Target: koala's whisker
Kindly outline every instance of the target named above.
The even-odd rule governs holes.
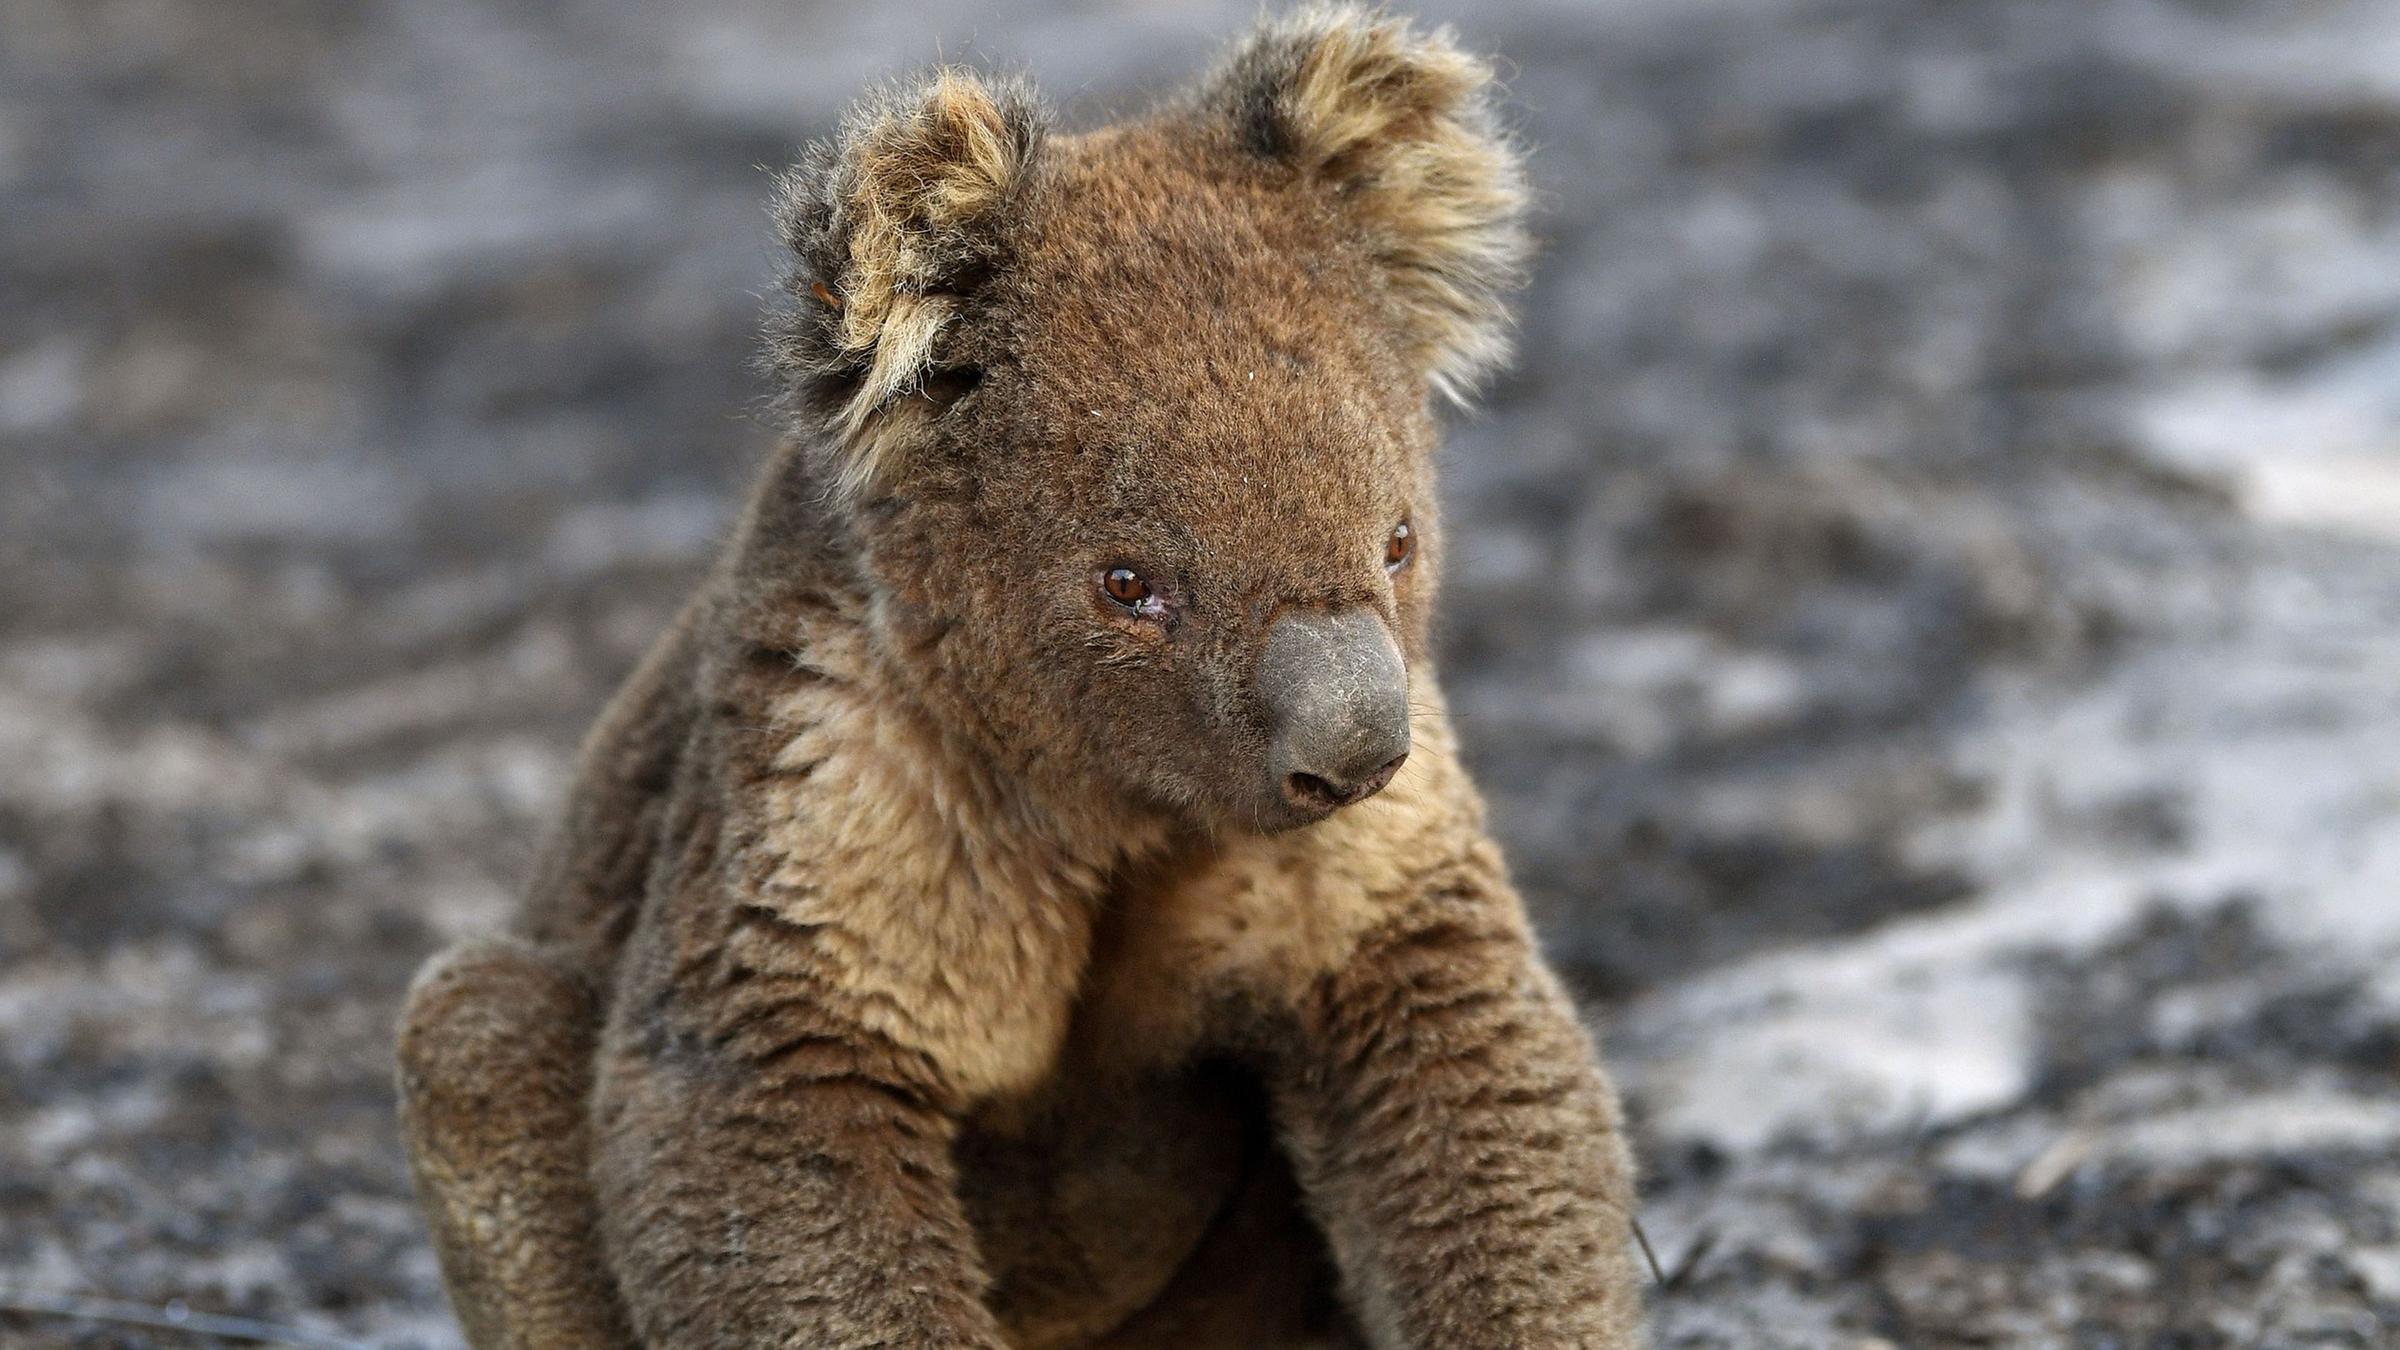
[[[752,735],[789,737],[806,729],[806,723],[760,724],[748,723],[725,723],[726,729]]]

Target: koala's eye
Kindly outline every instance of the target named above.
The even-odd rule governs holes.
[[[1124,606],[1137,609],[1152,598],[1153,589],[1149,582],[1130,568],[1121,566],[1107,570],[1101,577],[1102,588],[1111,599]]]
[[[922,378],[918,391],[920,395],[944,411],[973,391],[981,382],[984,372],[972,366],[960,366],[931,371]]]
[[[1412,558],[1415,550],[1415,538],[1411,524],[1405,520],[1397,524],[1387,540],[1384,564],[1387,572],[1396,574],[1405,568]]]

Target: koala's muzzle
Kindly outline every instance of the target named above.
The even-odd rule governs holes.
[[[1356,609],[1339,612],[1291,612],[1275,620],[1269,628],[1258,670],[1259,689],[1268,712],[1271,739],[1268,764],[1272,791],[1293,824],[1307,823],[1369,796],[1388,784],[1410,749],[1408,676],[1400,651],[1383,621],[1370,610]]]

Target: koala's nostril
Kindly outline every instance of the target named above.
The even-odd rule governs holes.
[[[1305,772],[1296,772],[1288,775],[1285,781],[1285,794],[1292,804],[1304,810],[1314,812],[1329,812],[1347,803],[1348,797],[1344,791],[1323,777]]]
[[[1407,753],[1404,749],[1400,754],[1392,757],[1352,786],[1343,804],[1347,805],[1371,796],[1383,789],[1390,782],[1407,758]]]
[[[1357,782],[1341,782],[1310,772],[1292,772],[1284,780],[1285,795],[1292,805],[1313,813],[1329,812],[1355,803],[1375,794],[1388,784],[1406,760],[1407,752],[1403,751]]]

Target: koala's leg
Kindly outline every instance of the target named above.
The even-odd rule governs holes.
[[[1616,1102],[1562,988],[1538,958],[1513,891],[1478,868],[1464,868],[1426,886],[1302,997],[1298,1042],[1276,1076],[1277,1113],[1301,1183],[1334,1251],[1347,1299],[1376,1346],[1470,1350],[1622,1350],[1643,1344],[1641,1287],[1629,1244],[1633,1181]]]
[[[591,1059],[600,1019],[582,985],[524,943],[496,939],[461,944],[435,958],[412,983],[398,1041],[403,1127],[418,1188],[457,1317],[475,1350],[631,1347],[595,1234],[587,1122]]]
[[[755,972],[710,999],[694,979],[637,984],[608,1029],[595,1090],[596,1180],[604,1241],[634,1330],[650,1350],[767,1346],[838,1350],[1000,1350],[1006,1345],[983,1296],[989,1282],[957,1188],[952,1149],[960,1128],[925,1057],[819,1001],[833,987],[826,979]]]

